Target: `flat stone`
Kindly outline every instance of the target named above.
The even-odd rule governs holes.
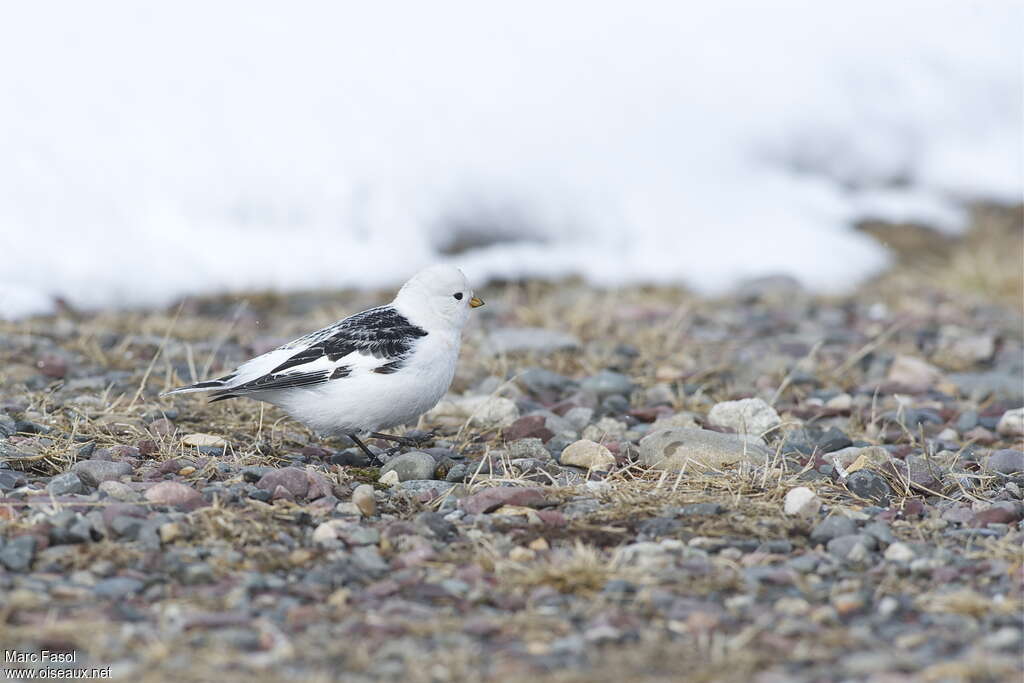
[[[170,506],[189,511],[203,506],[205,502],[202,495],[195,489],[179,482],[171,481],[163,481],[145,490],[145,499],[151,503]]]
[[[1004,449],[993,452],[984,462],[985,470],[997,472],[1004,474],[1012,474],[1024,472],[1024,451],[1009,449]]]
[[[77,473],[81,480],[90,487],[95,488],[102,482],[106,481],[117,480],[132,473],[132,465],[127,462],[120,461],[92,460],[78,461],[70,470]]]
[[[430,455],[419,450],[399,455],[387,462],[380,472],[382,476],[393,471],[398,475],[399,481],[419,480],[432,479],[437,467],[437,461]]]
[[[503,436],[506,441],[512,442],[527,439],[537,439],[543,442],[547,442],[556,434],[546,426],[546,417],[542,415],[529,415],[517,419],[503,431]]]
[[[47,484],[46,488],[49,493],[55,496],[84,493],[85,487],[77,472],[69,471],[53,477]]]
[[[621,373],[607,370],[603,370],[592,376],[586,378],[580,382],[580,389],[585,392],[602,397],[614,394],[620,394],[628,396],[632,391],[635,385],[629,377]]]
[[[717,468],[743,462],[763,465],[771,455],[767,449],[740,436],[699,429],[676,428],[652,432],[640,441],[640,462],[646,466],[668,470],[680,470],[688,463]]]
[[[784,501],[784,514],[792,516],[812,517],[816,515],[822,504],[821,499],[810,489],[806,487],[796,487],[787,492]]]
[[[855,535],[857,530],[854,521],[846,517],[833,515],[825,519],[815,526],[810,535],[811,541],[817,543],[825,543],[837,537],[842,536]]]
[[[272,470],[263,475],[257,483],[257,487],[265,490],[274,491],[278,486],[282,487],[297,500],[305,498],[309,490],[310,483],[305,470],[295,467],[286,467]]]
[[[183,436],[181,442],[184,446],[199,447],[205,447],[226,448],[228,444],[226,440],[220,436],[203,433],[195,433]]]
[[[585,469],[608,470],[615,464],[615,457],[607,447],[590,440],[582,439],[571,444],[562,451],[559,460],[559,464],[578,467]]]
[[[731,429],[737,433],[749,435],[760,439],[781,424],[781,419],[776,411],[763,400],[759,398],[748,398],[739,400],[722,402],[715,404],[708,414],[708,421],[714,425]]]
[[[553,371],[537,367],[529,367],[520,372],[517,378],[518,383],[533,395],[552,394],[559,395],[575,386],[575,382],[571,379]]]
[[[516,352],[525,352],[548,353],[561,350],[575,349],[580,347],[579,339],[570,334],[544,328],[524,327],[506,327],[493,329],[488,335],[483,347],[484,352],[493,355],[498,355]]]
[[[142,590],[144,584],[139,580],[127,577],[112,577],[100,581],[93,587],[93,591],[96,597],[111,599],[128,597],[137,593]]]
[[[922,359],[913,356],[899,355],[893,361],[888,372],[887,379],[905,387],[912,392],[924,392],[931,388],[942,379],[942,374],[938,369]]]
[[[505,505],[537,508],[551,505],[544,495],[543,489],[532,487],[492,487],[480,491],[465,499],[461,503],[462,509],[466,512],[472,514],[479,514],[493,511]]]

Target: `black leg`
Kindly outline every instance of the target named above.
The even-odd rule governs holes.
[[[380,464],[380,460],[377,455],[372,452],[355,434],[348,434],[349,438],[353,440],[358,447],[368,456],[371,464],[376,463]]]

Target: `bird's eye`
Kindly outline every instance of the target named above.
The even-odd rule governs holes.
[[[460,302],[463,298],[463,294],[462,292],[458,292],[454,294],[453,293],[454,298]]]

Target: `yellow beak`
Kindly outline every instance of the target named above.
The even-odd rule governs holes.
[[[470,299],[469,304],[471,308],[475,308],[483,306],[486,303],[481,299],[475,296]]]

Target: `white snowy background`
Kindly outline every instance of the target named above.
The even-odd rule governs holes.
[[[864,216],[922,220],[951,231],[963,228],[963,201],[980,198],[1020,200],[1024,3],[999,1],[717,2],[380,2],[46,2],[5,3],[0,11],[0,318],[46,311],[56,295],[83,307],[160,304],[185,294],[221,291],[391,285],[427,263],[448,257],[476,280],[492,276],[581,274],[599,284],[675,280],[703,290],[721,289],[754,274],[789,272],[816,289],[846,289],[884,263],[883,251],[849,227]],[[453,243],[501,241],[447,257]]]

